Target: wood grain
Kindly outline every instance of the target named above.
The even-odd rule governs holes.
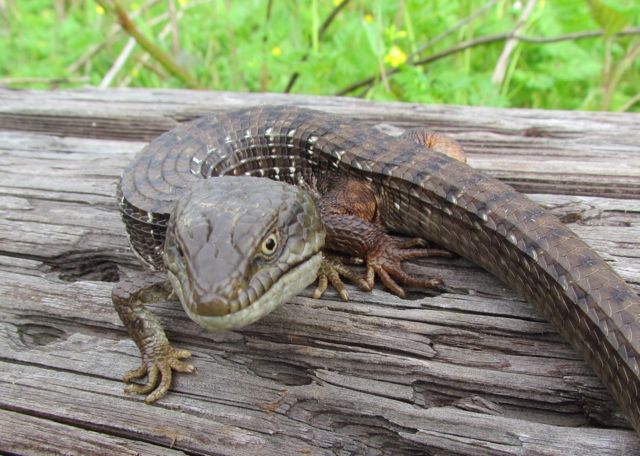
[[[167,302],[154,307],[176,346],[192,350],[198,374],[178,377],[172,392],[156,406],[146,406],[139,398],[123,395],[120,376],[139,362],[136,346],[129,340],[110,302],[110,289],[118,274],[141,268],[128,248],[113,196],[117,175],[144,142],[179,122],[206,112],[270,103],[290,103],[362,119],[387,131],[425,123],[455,136],[468,150],[471,165],[509,182],[552,211],[604,256],[636,290],[640,290],[640,142],[638,115],[386,104],[347,99],[298,96],[136,90],[35,92],[0,91],[0,365],[0,450],[20,454],[282,454],[569,454],[640,454],[640,438],[632,432],[599,380],[536,311],[491,276],[462,259],[420,261],[409,266],[418,273],[443,277],[449,289],[436,297],[415,292],[402,301],[378,288],[369,294],[350,288],[351,303],[342,303],[334,293],[319,301],[311,299],[309,290],[258,323],[238,332],[206,333],[186,317],[177,303]]]

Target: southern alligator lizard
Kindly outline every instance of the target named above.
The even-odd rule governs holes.
[[[553,216],[509,186],[481,174],[461,162],[408,141],[393,138],[358,123],[292,107],[266,107],[201,118],[181,125],[148,144],[124,171],[118,189],[119,204],[132,247],[143,261],[157,270],[168,266],[170,281],[122,282],[114,291],[114,304],[144,358],[141,367],[125,375],[125,382],[149,374],[147,385],[130,385],[129,391],[147,394],[148,403],[160,398],[170,386],[172,371],[191,372],[194,368],[183,360],[190,353],[172,348],[157,320],[144,307],[143,302],[175,292],[191,318],[206,327],[231,328],[250,323],[296,293],[327,271],[321,256],[326,231],[326,247],[367,260],[369,271],[364,288],[371,284],[374,272],[395,293],[402,294],[401,284],[437,287],[438,281],[407,276],[399,264],[403,259],[430,254],[415,241],[396,242],[388,249],[386,230],[429,240],[482,266],[525,296],[585,358],[611,392],[636,430],[640,432],[640,299],[603,259]],[[290,183],[307,182],[302,188],[261,179],[215,176],[263,176]]]

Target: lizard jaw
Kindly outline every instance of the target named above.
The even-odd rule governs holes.
[[[176,294],[179,298],[185,311],[191,319],[204,328],[210,330],[231,330],[241,328],[255,322],[295,296],[316,280],[317,275],[322,259],[322,252],[318,252],[286,273],[261,296],[249,306],[236,312],[218,316],[205,316],[194,313],[190,307],[184,304],[183,290],[179,280],[172,272],[168,270],[168,277]]]

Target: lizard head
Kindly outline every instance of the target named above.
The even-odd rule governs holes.
[[[188,193],[177,202],[168,225],[163,257],[172,286],[189,317],[207,329],[229,329],[238,328],[254,322],[297,294],[315,280],[320,265],[325,232],[312,196],[301,188],[263,178],[246,177],[215,177],[197,182]]]

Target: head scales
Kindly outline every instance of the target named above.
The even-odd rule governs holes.
[[[197,182],[177,203],[169,221],[164,251],[164,261],[173,287],[187,313],[195,321],[206,328],[239,328],[255,321],[298,293],[315,279],[320,264],[325,232],[312,196],[300,188],[268,179],[245,177],[215,177]],[[267,239],[267,246],[276,248],[264,252]]]

